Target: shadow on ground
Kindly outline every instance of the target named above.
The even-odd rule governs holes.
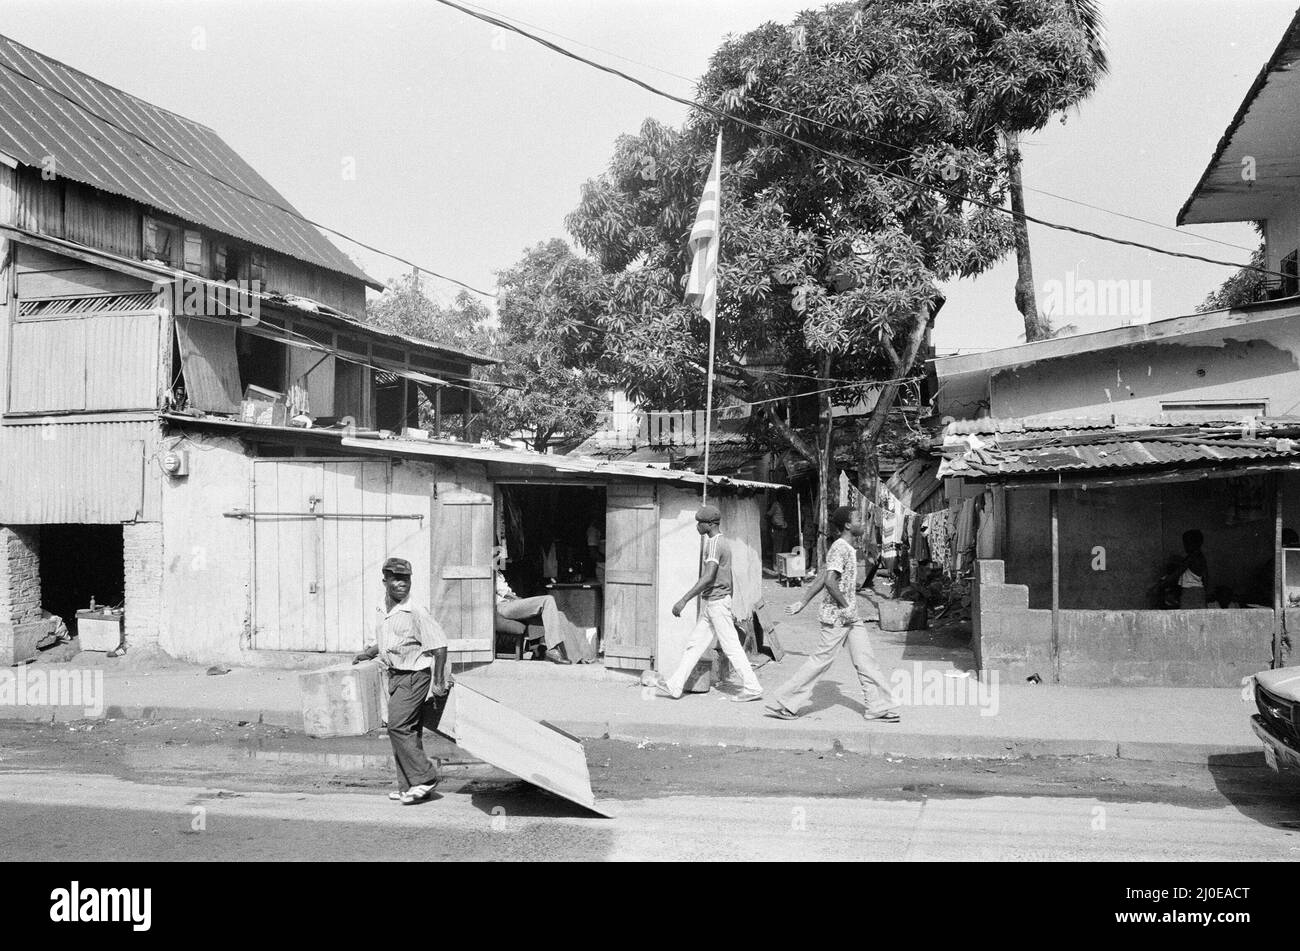
[[[1275,775],[1266,768],[1262,753],[1218,754],[1208,757],[1207,768],[1217,790],[1229,804],[1244,816],[1271,828],[1292,832],[1300,831],[1300,771],[1284,771]]]

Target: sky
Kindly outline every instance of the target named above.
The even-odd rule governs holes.
[[[493,289],[496,272],[515,264],[527,247],[565,234],[563,219],[578,203],[580,185],[603,170],[618,135],[635,131],[647,116],[680,125],[686,109],[430,0],[3,0],[0,32],[126,91],[212,127],[306,217],[478,288]],[[1244,264],[1258,241],[1251,226],[1234,224],[1170,230],[1251,82],[1281,38],[1299,0],[1102,0],[1111,70],[1096,93],[1065,117],[1023,140],[1027,212],[1046,219],[1171,249]],[[812,3],[777,0],[474,0],[474,5],[541,29],[548,38],[687,98],[721,40],[771,21],[787,23]],[[1082,332],[1188,313],[1234,269],[1182,260],[1031,225],[1030,232],[1039,305]],[[1023,323],[1014,305],[1014,258],[976,278],[949,283],[933,341],[941,353],[1014,345],[1023,339]],[[1132,281],[1128,306],[1080,307],[1079,289],[1094,281]],[[372,275],[386,282],[408,270],[405,265],[333,238]],[[460,288],[431,279],[424,284],[448,301]],[[1153,222],[1134,221],[1086,205]]]

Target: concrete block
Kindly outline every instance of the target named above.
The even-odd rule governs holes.
[[[380,728],[386,709],[385,683],[382,668],[375,660],[357,664],[338,665],[299,674],[299,686],[304,732],[311,736],[358,736]]]
[[[38,643],[52,629],[53,623],[44,620],[14,625],[0,624],[0,666],[11,666],[27,662],[36,656]]]
[[[1026,637],[1031,641],[1044,644],[1050,644],[1052,629],[1052,614],[1051,610],[1036,609],[1027,611],[1020,615],[1022,628]]]
[[[992,585],[999,586],[1005,584],[1005,562],[1001,560],[978,560],[977,565],[977,586]]]
[[[988,586],[981,593],[981,611],[1028,610],[1029,606],[1028,593],[1028,587],[1024,585],[1003,585],[999,586]]]

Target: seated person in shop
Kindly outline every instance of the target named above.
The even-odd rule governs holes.
[[[519,598],[507,583],[503,574],[498,572],[496,576],[496,600],[495,611],[496,619],[521,622],[540,619],[544,631],[545,659],[556,664],[568,664],[573,662],[566,657],[564,639],[555,598],[549,595],[539,597]]]
[[[1204,537],[1200,529],[1192,529],[1183,533],[1182,540],[1184,551],[1183,556],[1172,561],[1169,569],[1159,582],[1163,606],[1187,609],[1204,609],[1207,605],[1208,570],[1206,557],[1203,551]]]

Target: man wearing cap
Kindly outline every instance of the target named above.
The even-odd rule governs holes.
[[[732,666],[742,677],[742,691],[730,698],[738,703],[762,698],[762,690],[739,640],[732,608],[732,557],[728,541],[719,530],[721,512],[713,505],[705,505],[696,512],[697,531],[704,537],[704,566],[699,580],[672,608],[673,615],[679,617],[689,602],[697,596],[702,598],[697,622],[678,667],[670,678],[657,677],[657,687],[675,699],[681,698],[686,681],[703,654],[716,639]]]
[[[864,526],[856,521],[852,507],[840,506],[829,518],[831,533],[837,536],[827,553],[824,572],[805,599],[791,604],[786,611],[796,615],[822,588],[827,593],[819,612],[821,635],[818,645],[795,674],[776,693],[776,703],[769,707],[772,716],[782,719],[796,719],[810,701],[815,683],[828,669],[846,641],[864,696],[864,719],[893,723],[900,721],[888,679],[874,656],[865,624],[857,613],[857,554],[852,540],[864,533]]]
[[[389,699],[387,728],[397,767],[399,792],[389,794],[389,798],[407,805],[427,801],[439,781],[436,767],[424,752],[422,738],[424,705],[431,691],[441,697],[448,691],[446,668],[447,643],[444,632],[425,607],[409,603],[412,570],[409,561],[398,558],[388,558],[382,568],[385,591],[385,603],[377,608],[366,648],[354,658],[354,663],[377,658],[387,670]]]

